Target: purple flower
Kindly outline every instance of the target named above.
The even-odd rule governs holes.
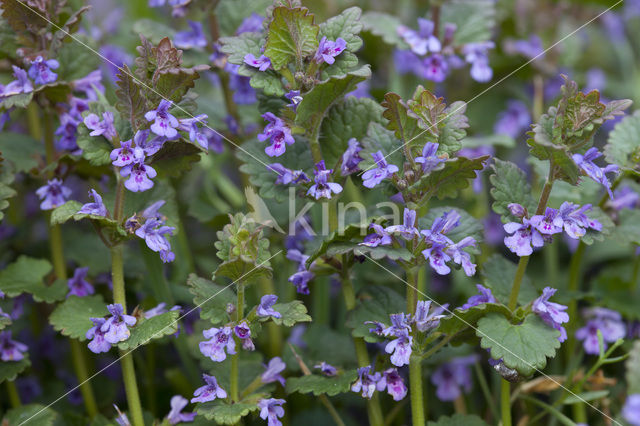
[[[563,311],[567,310],[567,306],[548,301],[550,297],[554,295],[557,290],[550,287],[545,287],[541,296],[534,300],[532,307],[532,311],[540,316],[541,319],[548,325],[561,332],[558,340],[563,343],[567,338],[567,334],[565,329],[561,324],[565,323],[569,321],[569,315]]]
[[[598,148],[592,147],[586,151],[584,155],[578,154],[573,154],[572,158],[578,167],[590,178],[604,186],[608,193],[610,198],[614,198],[611,189],[611,184],[606,175],[608,172],[617,172],[619,168],[616,164],[607,165],[606,167],[602,168],[596,165],[593,161],[603,155],[596,149]]]
[[[469,253],[463,250],[464,248],[473,246],[474,248],[476,245],[476,240],[472,237],[465,237],[460,241],[456,244],[450,245],[445,249],[446,253],[453,258],[453,262],[457,264],[461,265],[467,276],[473,276],[476,271],[476,266],[471,260]]]
[[[146,165],[141,161],[136,161],[133,163],[125,166],[119,171],[122,177],[130,176],[125,182],[125,187],[132,192],[143,192],[152,188],[155,185],[151,179],[157,176],[155,169],[148,165]]]
[[[111,347],[111,344],[105,340],[105,332],[102,331],[102,327],[106,321],[104,318],[91,318],[94,325],[86,332],[86,338],[91,340],[88,345],[88,347],[92,352],[96,354],[109,351]]]
[[[271,383],[277,381],[283,386],[285,385],[285,379],[279,374],[286,369],[286,365],[280,357],[273,357],[269,362],[267,366],[265,366],[265,370],[261,376],[261,380],[263,384]]]
[[[247,322],[243,321],[234,327],[234,333],[237,337],[243,341],[243,349],[250,351],[256,350],[251,337],[251,331]]]
[[[126,413],[121,412],[117,405],[113,404],[114,407],[118,415],[115,419],[116,423],[120,426],[131,426],[131,424],[126,414]]]
[[[250,84],[250,78],[238,74],[239,65],[232,64],[227,62],[224,69],[229,73],[229,88],[234,91],[233,97],[233,101],[238,104],[243,105],[254,104],[257,100],[255,91]]]
[[[214,327],[203,331],[203,336],[211,340],[199,342],[199,346],[200,352],[205,356],[209,357],[212,361],[221,362],[226,359],[227,353],[231,355],[235,354],[235,342],[232,335],[232,329],[227,326],[220,328],[216,328]]]
[[[410,316],[403,313],[397,314],[391,314],[390,317],[391,322],[391,326],[385,328],[382,332],[384,335],[388,336],[392,335],[398,337],[405,335],[411,331],[410,320]]]
[[[456,399],[461,395],[463,390],[466,393],[470,392],[472,385],[471,373],[469,366],[477,361],[477,355],[453,358],[453,360],[443,364],[439,368],[435,370],[431,377],[431,382],[437,386],[436,393],[437,397],[442,401],[452,401]]]
[[[269,165],[269,168],[277,173],[278,175],[275,182],[277,184],[289,184],[291,183],[296,184],[302,181],[305,182],[309,182],[310,180],[306,174],[301,170],[292,170],[285,167],[279,163],[273,163]]]
[[[614,198],[608,201],[608,205],[614,210],[619,211],[626,208],[631,209],[637,208],[640,204],[640,195],[629,186],[624,186],[614,192]]]
[[[360,143],[354,138],[350,138],[348,142],[348,147],[342,156],[341,168],[341,172],[342,176],[346,176],[351,174],[359,170],[358,164],[363,160],[358,153],[362,150]]]
[[[507,104],[507,109],[498,115],[498,119],[494,125],[494,132],[498,134],[504,134],[516,139],[524,130],[526,130],[531,122],[531,117],[527,105],[520,101],[516,100],[510,100]]]
[[[88,214],[90,215],[106,217],[108,214],[106,207],[102,201],[102,197],[93,189],[90,189],[89,196],[93,198],[95,202],[85,203],[77,213],[80,214]]]
[[[555,224],[560,227],[563,227],[568,236],[574,239],[578,239],[586,234],[586,229],[593,229],[599,232],[602,228],[602,224],[597,220],[588,218],[584,212],[592,209],[591,205],[587,204],[581,207],[578,205],[568,202],[564,202],[560,207],[558,216],[555,220]]]
[[[191,30],[177,32],[174,37],[174,43],[177,48],[183,49],[202,48],[207,46],[207,41],[204,35],[202,25],[201,23],[195,21],[187,20]]]
[[[71,190],[63,185],[63,181],[56,178],[47,181],[47,184],[39,188],[36,192],[41,201],[40,206],[40,210],[50,210],[62,205],[66,202],[71,195]]]
[[[77,129],[79,122],[70,113],[62,113],[60,116],[60,124],[54,133],[58,137],[56,141],[56,147],[60,150],[74,151],[78,149],[77,142]]]
[[[504,228],[506,232],[513,235],[504,238],[504,242],[507,247],[518,256],[527,256],[531,255],[533,251],[533,247],[542,247],[544,244],[544,239],[537,229],[533,228],[527,218],[523,218],[523,223],[511,222],[504,225]]]
[[[2,331],[0,334],[0,360],[4,362],[15,361],[21,361],[24,357],[24,353],[28,350],[27,346],[19,342],[15,341],[11,339],[12,335],[11,331]]]
[[[277,419],[284,416],[284,410],[281,405],[287,402],[283,399],[268,398],[270,399],[261,399],[257,404],[260,409],[260,414],[259,414],[261,418],[268,421],[267,426],[282,426],[282,423]]]
[[[346,41],[341,38],[337,38],[335,42],[328,40],[324,35],[319,43],[319,45],[314,57],[317,64],[325,62],[330,65],[335,62],[335,57],[342,53],[346,48]]]
[[[412,351],[412,346],[413,339],[406,331],[395,339],[387,343],[385,347],[385,352],[391,355],[390,360],[393,365],[400,367],[409,364]]]
[[[154,121],[150,128],[157,136],[164,136],[171,139],[177,136],[177,132],[176,128],[179,126],[179,122],[172,114],[168,112],[169,108],[172,106],[172,102],[164,99],[160,103],[156,110],[148,111],[145,115],[146,121]]]
[[[268,112],[262,115],[262,117],[269,122],[265,127],[262,133],[258,134],[257,137],[259,141],[263,142],[269,139],[272,144],[268,147],[264,149],[268,156],[275,157],[279,156],[285,153],[286,149],[286,145],[292,145],[295,141],[288,126],[287,127],[283,120]]]
[[[276,295],[268,294],[261,297],[260,303],[256,309],[256,314],[260,317],[266,317],[271,316],[275,318],[281,318],[281,314],[273,309],[273,305],[277,302],[278,297]]]
[[[368,330],[370,334],[371,333],[380,336],[384,335],[385,326],[386,325],[378,321],[365,321],[364,324],[373,324],[373,327]]]
[[[270,60],[266,55],[262,55],[257,59],[253,54],[249,53],[244,56],[244,63],[252,67],[257,68],[262,72],[263,72],[270,68],[271,64]]]
[[[557,217],[559,213],[559,211],[553,208],[547,207],[544,215],[535,215],[531,217],[530,222],[531,226],[539,232],[544,235],[551,235],[562,232],[562,226],[561,219],[559,222]]]
[[[373,229],[374,233],[366,235],[362,243],[358,244],[363,245],[370,247],[376,247],[380,245],[388,245],[392,243],[392,238],[381,225],[375,223],[371,223],[369,227]]]
[[[206,126],[208,117],[206,114],[200,114],[192,118],[180,119],[178,128],[183,131],[188,132],[189,136],[189,140],[192,142],[196,142],[205,149],[209,149],[209,139],[207,135],[199,126]],[[152,155],[151,153],[146,155]]]
[[[396,233],[400,233],[402,237],[408,240],[412,240],[420,235],[419,230],[415,227],[416,215],[416,211],[411,209],[405,208],[403,214],[403,225],[396,225],[385,228],[385,232],[391,234]]]
[[[415,162],[422,164],[422,168],[424,173],[428,173],[435,169],[439,164],[445,162],[446,160],[445,158],[439,157],[436,155],[439,145],[439,143],[427,142],[423,148],[422,155],[415,158]]]
[[[7,84],[4,88],[0,90],[0,97],[10,96],[22,93],[29,93],[33,91],[33,86],[31,82],[27,77],[26,71],[12,64],[13,71],[13,75],[17,79]]]
[[[115,149],[111,151],[110,156],[113,165],[119,167],[123,167],[131,164],[135,161],[134,155],[134,151],[131,146],[132,144],[131,140],[121,142],[120,147]]]
[[[46,84],[54,82],[57,78],[57,74],[50,70],[59,68],[59,63],[56,59],[45,60],[40,56],[38,56],[35,61],[32,62],[28,72],[29,77],[34,80],[36,84]]]
[[[322,374],[329,377],[332,377],[337,375],[337,369],[329,364],[323,361],[321,363],[314,366],[314,368],[320,369]]]
[[[444,317],[443,312],[448,308],[448,304],[437,307],[429,312],[432,301],[418,301],[416,307],[416,312],[414,317],[414,321],[417,329],[421,332],[425,332],[435,328],[439,325],[439,320]]]
[[[397,166],[388,164],[385,159],[381,151],[371,154],[375,162],[377,167],[373,169],[365,171],[362,176],[364,186],[368,188],[372,188],[379,184],[383,180],[399,170]]]
[[[183,413],[181,412],[186,406],[189,402],[187,399],[179,395],[174,395],[171,399],[170,403],[171,409],[167,416],[167,419],[170,425],[174,425],[183,422],[192,422],[196,416],[196,413]]]
[[[444,81],[448,73],[449,66],[443,55],[436,53],[434,53],[425,58],[422,62],[421,71],[421,76],[426,79],[436,82],[440,82]]]
[[[358,374],[359,376],[356,382],[352,384],[351,389],[354,392],[361,392],[362,397],[365,398],[370,399],[375,391],[377,382],[381,379],[381,374],[377,372],[373,374],[369,373],[372,367],[370,366],[366,366],[364,367],[358,368]]]
[[[90,100],[97,101],[96,90],[103,93],[105,89],[101,81],[102,77],[101,71],[99,69],[90,72],[87,76],[76,80],[72,81],[73,90],[76,91],[84,92],[85,96]]]
[[[432,243],[449,244],[453,244],[453,242],[445,235],[452,229],[458,226],[461,217],[459,213],[454,210],[447,211],[440,217],[436,218],[429,230],[422,230],[421,232],[425,237],[427,241]]]
[[[498,303],[496,299],[493,295],[490,288],[486,288],[480,284],[476,284],[476,288],[480,294],[472,296],[468,299],[466,303],[458,309],[464,310],[486,303]]]
[[[607,347],[607,343],[611,343],[626,336],[626,326],[622,319],[621,315],[617,312],[609,309],[597,307],[583,310],[583,315],[587,320],[586,325],[575,332],[575,337],[580,340],[583,340],[583,346],[586,353],[595,355],[599,354],[598,330],[602,333],[603,339],[604,351]]]
[[[192,403],[199,402],[206,402],[215,400],[217,398],[227,398],[227,392],[219,386],[215,377],[203,373],[203,380],[205,381],[206,385],[199,388],[195,390],[194,394],[194,398],[190,399]]]
[[[446,248],[443,244],[435,243],[430,247],[422,251],[423,256],[430,262],[430,266],[440,275],[446,275],[450,273],[451,269],[445,264],[452,258],[443,250]]]
[[[509,54],[519,54],[530,59],[543,57],[544,51],[542,41],[538,35],[532,34],[528,39],[516,40],[510,40],[504,43],[504,51]]]
[[[89,136],[97,136],[102,135],[106,138],[110,140],[116,137],[117,133],[114,126],[114,116],[112,112],[107,111],[102,114],[104,120],[100,120],[96,114],[90,114],[85,117],[83,122],[91,131]]]
[[[302,98],[300,90],[292,90],[285,94],[285,98],[289,100],[290,104],[285,105],[290,108],[295,112],[297,109],[297,107],[301,102],[303,98]]]
[[[395,401],[399,401],[403,399],[406,395],[408,390],[402,378],[398,373],[397,368],[390,368],[383,372],[382,376],[375,386],[378,391],[382,391],[386,388],[389,395],[391,395]]]
[[[122,305],[118,304],[111,304],[106,306],[112,316],[106,319],[106,321],[101,325],[100,329],[104,334],[104,340],[109,343],[115,344],[128,339],[130,335],[130,332],[127,326],[134,326],[137,321],[135,317],[125,314]]]
[[[172,235],[175,228],[164,225],[164,221],[156,218],[151,218],[146,220],[144,224],[135,231],[135,234],[139,237],[144,239],[146,244],[152,251],[159,252],[161,258],[165,263],[173,261],[175,257],[171,250],[171,246],[165,235]]]
[[[474,43],[468,43],[463,47],[462,51],[465,56],[465,61],[472,64],[470,74],[473,79],[479,82],[487,82],[491,79],[493,74],[492,70],[489,66],[488,54],[488,50],[494,47],[494,43],[490,41]]]
[[[640,393],[636,393],[634,394],[628,395],[626,400],[622,409],[622,415],[627,422],[633,426],[640,426]]]
[[[441,43],[435,34],[434,36],[434,24],[432,21],[418,17],[418,22],[419,30],[415,31],[402,25],[398,27],[396,31],[399,36],[403,38],[406,43],[410,46],[411,51],[418,55],[422,56],[430,52],[439,52],[441,49]]]
[[[402,74],[413,73],[417,75],[421,75],[423,66],[422,59],[410,51],[406,50],[395,49],[393,53],[393,62],[395,65],[397,72],[402,75]]]
[[[326,198],[330,199],[332,194],[336,194],[341,193],[343,188],[340,184],[333,182],[329,182],[328,179],[333,171],[332,169],[326,169],[324,161],[323,160],[316,164],[314,172],[315,176],[314,181],[315,183],[308,189],[307,194],[312,196],[317,200],[321,198]]]
[[[297,294],[309,294],[308,283],[316,276],[312,272],[305,270],[299,271],[295,273],[288,278],[288,281],[292,283],[296,288]]]
[[[73,277],[68,280],[68,286],[70,291],[67,296],[74,295],[79,297],[83,297],[89,295],[94,294],[95,291],[92,285],[85,279],[88,273],[88,267],[84,267],[80,268],[75,269]]]

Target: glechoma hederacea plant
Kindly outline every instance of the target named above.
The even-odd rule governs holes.
[[[0,370],[1,425],[43,425],[304,424],[341,425],[640,424],[640,255],[640,116],[625,97],[638,98],[640,2],[447,0],[383,2],[272,0],[148,0],[132,1],[0,0]]]

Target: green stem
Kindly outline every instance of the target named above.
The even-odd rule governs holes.
[[[123,376],[129,411],[131,416],[133,426],[144,426],[144,423],[140,398],[131,351],[120,351],[121,359],[121,365]],[[122,305],[124,312],[127,312],[126,301],[124,275],[123,250],[122,245],[117,245],[111,248],[113,295],[114,303]],[[115,204],[118,205],[118,197]]]
[[[32,137],[37,140],[42,140],[42,130],[40,122],[39,112],[38,105],[34,102],[30,102],[26,109],[29,132]]]
[[[322,404],[326,407],[337,426],[345,426],[344,422],[337,411],[334,406],[326,395],[322,394],[319,397],[319,398]]]
[[[423,388],[423,378],[421,366],[422,357],[414,354],[410,357],[409,372],[409,385],[412,419],[413,426],[424,426],[425,422],[425,411],[424,406],[425,402]],[[407,310],[410,315],[414,315],[416,308],[418,279],[416,270],[407,270],[408,285],[406,287]]]
[[[502,426],[511,426],[512,419],[511,418],[510,382],[504,379],[501,379],[501,408],[502,422]]]
[[[230,395],[233,402],[239,402],[239,368],[238,364],[239,358],[239,354],[238,352],[231,357],[231,365],[230,388]],[[244,283],[240,281],[237,284],[237,295],[236,318],[236,322],[239,323],[243,319],[244,313]]]
[[[73,367],[77,378],[80,384],[80,391],[83,397],[84,404],[88,414],[92,418],[98,414],[98,408],[91,384],[88,380],[89,376],[85,353],[86,353],[86,348],[78,341],[74,339],[70,339],[71,350]]]
[[[315,165],[321,161],[323,161],[323,157],[319,141],[319,133],[321,122],[321,118],[311,125],[311,131],[309,135],[309,140],[312,157]]]
[[[640,274],[640,256],[635,255],[634,258],[632,273],[631,280],[631,287],[632,291],[635,291],[638,284],[638,278]]]
[[[21,406],[21,402],[19,394],[15,385],[15,383],[16,382],[7,380],[6,383],[7,390],[7,394],[9,398],[10,403],[13,408],[17,408]]]
[[[342,284],[342,291],[347,311],[352,311],[356,306],[356,301],[354,288],[349,274],[349,270],[345,265],[346,260],[344,255],[341,263],[343,267],[341,272]],[[378,393],[374,393],[371,399],[367,400],[367,407],[369,423],[372,426],[384,426],[384,419],[381,408]],[[365,342],[363,338],[353,337],[354,344],[359,367],[370,366],[370,361]]]
[[[524,256],[520,258],[514,279],[508,305],[509,309],[513,311],[516,307],[521,284],[529,261],[529,256]],[[543,214],[553,185],[554,165],[550,164],[549,176],[542,190],[541,196],[535,214],[539,215]]]
[[[494,398],[492,394],[481,366],[479,362],[474,363],[474,367],[479,384],[493,419],[497,419],[497,407],[496,409]]]

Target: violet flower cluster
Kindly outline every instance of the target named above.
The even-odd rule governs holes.
[[[588,308],[583,310],[582,315],[587,320],[586,324],[575,332],[575,337],[583,342],[583,346],[585,353],[595,355],[600,354],[600,348],[598,336],[598,332],[602,333],[603,343],[603,350],[606,350],[608,343],[612,343],[626,336],[627,327],[619,313],[610,309],[599,307]]]
[[[388,394],[396,401],[402,400],[407,394],[408,389],[404,382],[404,380],[399,374],[396,368],[392,368],[379,372],[370,373],[373,367],[369,366],[358,368],[358,379],[351,386],[352,392],[361,393],[363,398],[370,399],[376,390],[381,392],[386,389]]]
[[[166,225],[166,218],[159,213],[159,209],[165,204],[165,200],[159,200],[148,207],[139,214],[135,214],[126,220],[125,227],[129,232],[144,240],[148,248],[155,252],[159,253],[161,260],[165,263],[173,262],[175,259],[175,255],[171,250],[171,245],[166,236],[172,236],[176,228]]]
[[[111,316],[104,318],[91,318],[93,325],[86,333],[86,338],[90,340],[88,347],[94,354],[110,351],[112,345],[115,345],[128,339],[130,335],[129,327],[133,327],[137,321],[135,317],[125,314],[122,305],[118,304],[111,304],[106,306]]]
[[[34,91],[34,83],[37,85],[43,85],[52,83],[57,80],[57,74],[52,71],[59,67],[59,62],[54,59],[45,60],[42,56],[37,56],[33,61],[27,60],[29,67],[28,71],[14,65],[12,65],[13,75],[16,79],[7,84],[6,86],[0,85],[0,99],[11,96],[30,93]]]

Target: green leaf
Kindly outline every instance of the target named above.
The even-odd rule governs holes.
[[[430,421],[427,424],[427,426],[489,426],[486,422],[479,417],[475,415],[457,414],[452,415],[454,416],[440,416],[436,422]]]
[[[104,300],[101,295],[95,295],[83,297],[79,297],[72,295],[67,298],[63,303],[59,304],[49,317],[49,321],[55,330],[60,331],[62,335],[82,341],[86,340],[86,332],[94,325],[90,318],[99,318],[104,317],[109,314]]]
[[[219,1],[215,10],[218,17],[218,23],[223,34],[233,34],[245,18],[252,13],[260,14],[264,15],[267,7],[272,6],[273,2],[272,0],[223,0]]]
[[[8,199],[13,197],[18,194],[14,189],[9,186],[14,181],[14,175],[10,168],[3,164],[2,152],[0,150],[0,222],[4,216],[3,210],[9,206],[9,202]]]
[[[251,76],[250,83],[251,87],[258,90],[262,90],[267,95],[281,97],[286,93],[283,86],[280,76],[271,70],[268,70],[263,72],[259,71],[254,71]]]
[[[505,305],[492,303],[485,303],[463,310],[459,308],[455,309],[451,314],[441,319],[439,324],[435,331],[441,332],[449,336],[457,333],[469,327],[475,328],[478,321],[489,313],[498,313],[508,318],[511,317],[511,313]]]
[[[618,213],[619,217],[618,224],[613,232],[613,238],[623,244],[640,244],[640,210],[624,209]],[[592,216],[589,212],[588,217]]]
[[[79,202],[74,200],[70,200],[64,204],[54,209],[51,214],[50,222],[52,225],[63,224],[69,220],[82,208],[83,204]]]
[[[226,312],[227,304],[236,304],[236,296],[234,291],[229,287],[223,287],[212,282],[212,281],[199,277],[192,273],[187,279],[187,283],[190,287],[189,290],[194,296],[193,301],[195,305],[200,307],[200,318],[209,320],[215,325],[224,322],[228,320],[228,315]]]
[[[172,28],[158,21],[144,18],[134,21],[132,27],[132,32],[136,34],[140,34],[149,40],[154,43],[159,43],[165,36],[174,39],[176,31]]]
[[[460,215],[459,225],[447,232],[447,236],[454,241],[459,241],[469,235],[479,242],[484,239],[484,224],[472,216],[466,211],[457,207],[445,206],[443,207],[439,207],[431,208],[427,214],[423,217],[418,219],[418,226],[424,229],[430,228],[436,218],[440,217],[447,212],[454,210]]]
[[[492,205],[493,211],[501,216],[502,223],[505,223],[519,220],[513,216],[508,208],[508,204],[515,203],[520,204],[533,214],[536,208],[536,203],[532,195],[531,186],[528,182],[525,172],[512,162],[502,160],[495,158],[492,166],[494,173],[489,177],[490,181],[493,186],[490,191],[494,201]]]
[[[598,391],[593,391],[583,392],[579,394],[575,395],[569,395],[562,403],[566,405],[571,405],[580,403],[581,404],[586,402],[598,400],[608,396],[610,390],[602,390]]]
[[[10,96],[6,97],[0,99],[0,109],[5,111],[14,108],[26,108],[30,103],[34,96],[34,92],[29,92]]]
[[[369,65],[365,65],[358,69],[347,74],[342,78],[331,79],[316,85],[303,98],[297,108],[296,120],[296,124],[306,128],[310,128],[310,126],[319,126],[322,120],[332,106],[355,88],[358,83],[365,80],[371,76],[371,71]]]
[[[6,327],[12,324],[11,318],[3,315],[0,315],[0,330],[2,330]]]
[[[320,80],[324,81],[337,78],[343,78],[348,74],[358,68],[359,62],[358,57],[354,54],[346,50],[335,58],[335,62],[329,66],[322,67],[320,71]]]
[[[511,290],[517,267],[515,263],[498,254],[493,254],[482,265],[481,273],[484,280],[484,285],[491,289],[493,294],[497,300],[505,304],[508,303]],[[526,305],[534,299],[538,297],[538,292],[533,285],[529,277],[525,275],[522,281],[520,291],[518,295],[518,302],[522,305]]]
[[[632,170],[638,173],[637,167],[640,160],[640,139],[638,136],[640,133],[640,111],[636,111],[634,114],[625,117],[615,125],[614,129],[610,132],[604,150],[604,154],[607,162],[617,165],[626,170]]]
[[[11,132],[0,132],[0,151],[4,159],[13,164],[13,168],[15,172],[27,172],[38,166],[38,159],[44,155],[44,149],[41,142],[27,135]]]
[[[378,103],[371,99],[365,98],[356,98],[350,96],[341,102],[334,105],[328,112],[322,123],[319,140],[326,163],[331,166],[337,163],[348,146],[348,142],[350,138],[354,138],[360,141],[365,137],[370,123],[376,122],[382,124],[381,116],[383,109]]]
[[[265,43],[260,33],[250,32],[246,32],[237,36],[229,37],[222,37],[219,41],[221,45],[220,50],[225,54],[229,55],[227,59],[230,63],[238,65],[243,65],[245,55],[250,53],[259,58],[261,54],[261,46]],[[244,71],[250,71],[247,67]]]
[[[529,376],[537,370],[543,369],[546,365],[548,357],[554,357],[557,349],[561,346],[558,340],[560,332],[547,325],[535,314],[528,315],[521,324],[515,325],[502,315],[495,313],[491,313],[478,321],[477,336],[481,338],[481,348],[490,349],[492,358],[497,360],[502,358],[504,363],[508,367],[516,370],[524,376]]]
[[[375,285],[373,286],[367,286],[359,292],[358,296],[359,302],[355,309],[349,315],[346,325],[352,329],[352,335],[355,337],[362,337],[366,341],[371,343],[382,341],[381,337],[369,332],[372,324],[364,324],[365,321],[376,321],[389,324],[389,315],[406,311],[406,302],[404,296],[400,294],[395,290],[389,287]]]
[[[384,108],[383,117],[388,120],[387,129],[392,130],[396,138],[400,140],[403,146],[410,144],[414,146],[422,145],[426,142],[427,132],[418,127],[418,120],[414,117],[408,115],[409,109],[398,94],[391,92],[384,95],[384,100],[381,105]]]
[[[320,257],[326,254],[329,247],[334,243],[350,241],[355,238],[361,242],[368,232],[367,230],[370,222],[362,224],[350,224],[343,228],[333,232],[323,240],[319,247],[314,251],[306,262],[306,266],[310,267],[311,263]]]
[[[451,0],[442,4],[441,11],[440,22],[454,23],[456,26],[456,30],[454,34],[454,41],[456,45],[460,45],[469,43],[486,41],[492,38],[493,27],[495,26],[495,3],[491,0]]]
[[[71,200],[53,210],[51,215],[50,222],[53,225],[66,223],[68,220],[72,219],[78,221],[85,219],[90,219],[99,225],[99,227],[104,228],[112,232],[113,236],[117,236],[121,238],[127,238],[131,235],[118,222],[110,218],[101,216],[82,213],[78,213],[83,204],[77,201]]]
[[[287,394],[298,392],[304,394],[310,393],[316,396],[325,394],[329,396],[334,396],[341,393],[345,393],[350,391],[351,384],[356,380],[358,375],[356,370],[349,370],[332,377],[321,375],[312,374],[299,377],[291,377],[287,379],[286,386],[286,390]]]
[[[200,78],[199,72],[205,71],[209,69],[209,65],[197,65],[196,67],[190,68],[181,67],[172,69],[171,71],[159,74],[154,88],[156,97],[161,97],[164,99],[168,99],[175,103],[179,103],[189,90],[195,86],[195,80]]]
[[[273,18],[269,25],[267,39],[265,46],[264,54],[269,58],[274,69],[279,70],[285,67],[290,63],[295,61],[296,63],[301,64],[304,58],[316,52],[318,45],[318,37],[319,27],[314,24],[314,15],[308,13],[308,9],[304,8],[300,8],[290,9],[286,7],[276,7],[273,11]]]
[[[84,47],[80,49],[77,42],[63,43],[58,51],[56,58],[60,64],[60,68],[58,71],[58,81],[65,81],[70,82],[87,76],[91,72],[99,69],[102,63],[100,56],[88,48]],[[80,34],[75,34],[74,37],[94,49],[99,48],[91,38],[86,35]]]
[[[52,285],[48,286],[43,283],[43,279],[52,269],[51,265],[48,260],[31,258],[23,255],[19,257],[17,261],[7,266],[4,270],[0,271],[0,289],[10,297],[14,297],[23,293],[27,293],[32,295],[35,301],[51,303],[64,299],[68,289],[65,280],[56,280]]]
[[[479,136],[467,137],[462,140],[462,144],[464,148],[475,148],[483,146],[491,146],[509,148],[513,148],[517,145],[515,139],[505,134],[494,134],[487,136]]]
[[[625,363],[626,369],[626,374],[625,378],[628,386],[627,390],[628,394],[633,394],[640,393],[640,340],[636,340],[633,344],[633,346],[629,353],[629,357]]]
[[[369,167],[373,166],[374,164],[371,154],[381,151],[389,164],[394,164],[398,166],[402,165],[403,161],[401,146],[402,142],[395,137],[394,132],[387,129],[381,124],[377,122],[371,122],[368,127],[366,136],[361,141],[363,148],[360,155],[363,160],[359,165],[362,170],[366,170]]]
[[[116,86],[117,84],[116,95],[118,100],[115,105],[116,109],[125,116],[129,118],[135,128],[139,128],[147,123],[144,115],[147,110],[147,103],[142,92],[142,87],[136,78],[134,78],[132,72],[125,63],[118,71]]]
[[[384,246],[372,247],[361,245],[357,242],[334,243],[327,249],[327,255],[331,257],[352,252],[356,256],[364,256],[369,257],[375,260],[380,260],[384,258],[387,258],[394,261],[402,260],[407,262],[413,259],[412,253],[404,247]]]
[[[364,13],[361,18],[364,30],[381,37],[384,42],[395,46],[401,49],[408,49],[409,47],[397,33],[397,28],[403,24],[398,17],[384,13],[370,11]]]
[[[178,323],[179,311],[168,311],[168,312],[146,319],[139,319],[135,326],[130,329],[131,333],[128,339],[118,344],[118,348],[122,350],[132,350],[153,340],[174,334],[178,328]]]
[[[113,148],[113,146],[104,138],[100,136],[96,137],[94,136],[90,136],[88,131],[85,126],[79,126],[77,141],[78,147],[82,149],[82,157],[89,161],[90,164],[94,166],[104,166],[112,163],[111,162],[110,154]]]
[[[362,46],[362,40],[358,35],[363,27],[360,18],[362,11],[359,7],[351,7],[346,9],[340,14],[329,19],[319,26],[319,38],[326,36],[328,40],[334,41],[338,38],[343,38],[346,42],[348,51],[355,52]]]
[[[196,143],[190,143],[182,140],[165,143],[161,149],[149,160],[149,164],[162,176],[178,177],[185,172],[191,170],[192,164],[200,160],[200,154],[206,151]]]
[[[59,416],[57,412],[50,408],[39,404],[29,404],[20,407],[14,408],[8,411],[2,421],[2,424],[6,424],[11,426],[16,425],[20,425],[27,422],[41,426],[51,426],[59,420]]]
[[[471,159],[464,157],[457,157],[444,162],[444,167],[424,175],[416,182],[407,188],[407,192],[416,194],[421,204],[426,202],[434,196],[443,199],[448,197],[452,198],[456,197],[459,191],[469,186],[469,181],[476,178],[476,171],[481,171],[484,167],[484,163],[490,156],[483,156]]]
[[[25,353],[25,357],[19,361],[4,361],[0,362],[0,383],[7,381],[14,381],[18,375],[28,368],[31,364],[27,353]]]
[[[278,325],[283,325],[289,327],[291,327],[297,323],[302,322],[309,322],[313,320],[308,314],[305,306],[302,301],[296,300],[286,303],[278,303],[273,306],[273,309],[281,314],[281,318],[270,317],[271,320]]]
[[[268,394],[253,394],[236,403],[228,403],[227,401],[218,399],[214,401],[196,404],[196,412],[200,415],[204,416],[206,419],[215,421],[217,424],[230,425],[236,424],[243,417],[254,411],[258,410],[257,402],[261,399],[268,398]]]

